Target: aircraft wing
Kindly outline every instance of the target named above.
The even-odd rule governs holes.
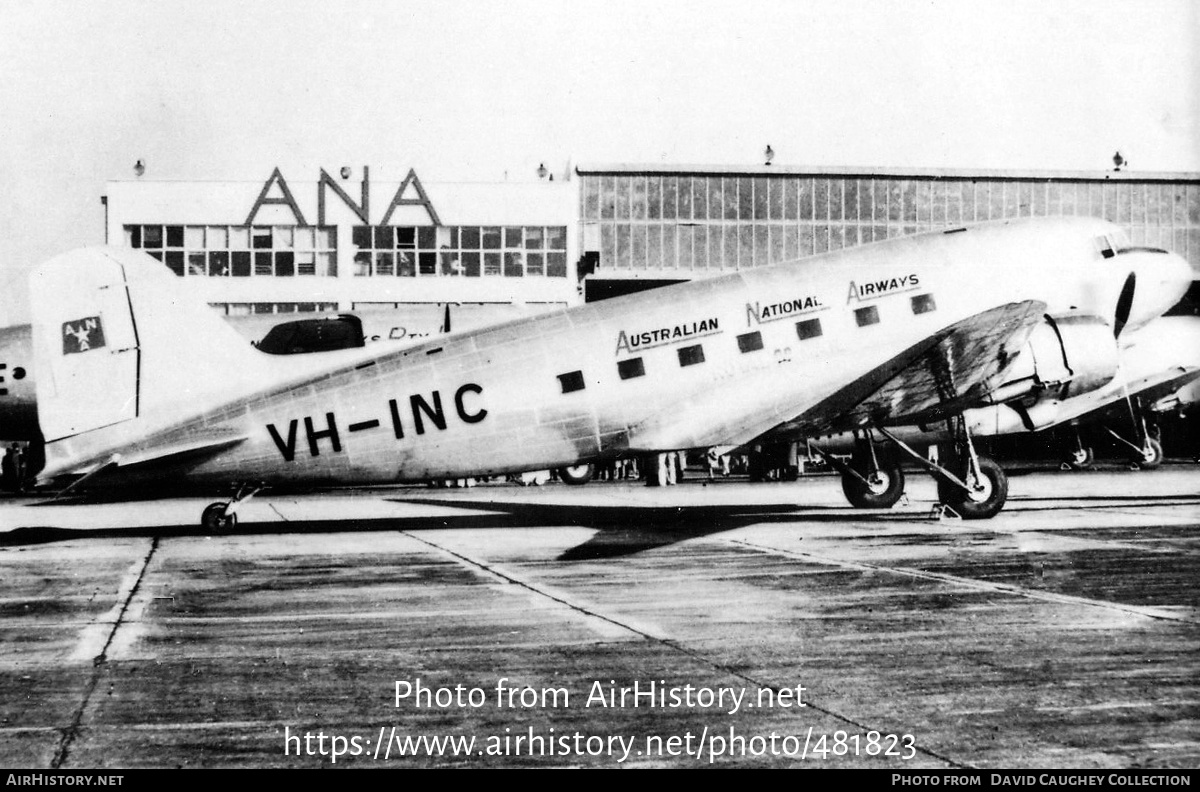
[[[1148,405],[1172,394],[1179,389],[1200,378],[1200,367],[1177,366],[1148,376],[1142,377],[1122,387],[1106,388],[1059,402],[1052,424],[1037,428],[1046,429],[1097,412],[1118,411],[1128,416],[1128,410],[1125,404],[1127,398],[1141,397]]]
[[[712,405],[691,404],[630,433],[637,441],[630,446],[639,450],[658,450],[716,445],[741,446],[763,436],[812,436],[845,431],[869,423],[877,425],[903,425],[941,420],[973,404],[996,385],[992,380],[1017,356],[1036,324],[1042,319],[1047,305],[1036,300],[1003,305],[962,320],[933,334],[850,382],[798,414],[771,402],[766,394],[757,420],[740,425],[725,425],[714,435],[700,437],[690,434],[685,423],[692,423],[697,409],[719,416],[725,396],[718,388],[711,395]],[[755,383],[741,383],[753,393]]]
[[[944,420],[975,403],[996,385],[991,381],[1017,356],[1034,327],[1047,309],[1043,302],[1027,301],[995,308],[956,323],[849,384],[791,422],[809,436],[847,430],[870,423],[877,425],[906,425]]]

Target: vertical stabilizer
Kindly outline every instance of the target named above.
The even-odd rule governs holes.
[[[38,372],[36,384],[40,423],[47,442],[133,419],[138,414],[138,342],[121,263],[102,255],[89,256],[85,266],[75,260],[76,254],[66,254],[38,267],[30,281],[34,355]]]
[[[184,289],[184,284],[155,259],[140,251],[117,248],[88,248],[65,253],[35,268],[30,279],[34,355],[38,371],[37,390],[39,418],[47,443],[135,420],[142,426],[169,421],[173,415],[193,414],[261,386],[261,356],[208,306]]]

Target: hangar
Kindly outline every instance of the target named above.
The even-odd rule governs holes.
[[[1200,274],[1200,173],[1174,173],[871,169],[758,166],[753,168],[606,165],[579,167],[579,219],[585,263],[581,266],[588,300],[661,283],[703,277],[946,227],[992,220],[1036,216],[1085,215],[1102,217],[1125,227],[1133,244],[1165,248],[1183,255]]]
[[[404,179],[373,179],[369,168],[284,174],[278,169],[262,180],[193,182],[134,180],[108,182],[105,199],[107,242],[143,249],[160,260],[222,313],[239,314],[388,307],[416,311],[454,302],[465,307],[516,303],[536,309],[557,307],[960,224],[1029,216],[1084,215],[1103,217],[1125,227],[1133,244],[1167,248],[1184,256],[1200,274],[1200,174],[1123,171],[1015,171],[755,166],[628,165],[580,165],[568,173],[516,181],[423,183],[412,169]]]
[[[568,182],[423,183],[413,169],[402,181],[373,179],[365,167],[355,173],[344,167],[336,180],[323,169],[289,178],[278,169],[263,181],[166,182],[137,180],[108,182],[105,199],[107,243],[142,249],[161,261],[214,307],[228,315],[375,308],[417,309],[451,303],[470,305],[515,304],[547,308],[577,303],[574,185]]]

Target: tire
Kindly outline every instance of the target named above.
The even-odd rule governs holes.
[[[237,526],[237,514],[226,515],[225,510],[228,504],[219,502],[210,505],[203,510],[201,524],[204,529],[212,533],[222,532]]]
[[[1147,447],[1139,457],[1135,458],[1134,462],[1142,469],[1153,469],[1158,467],[1162,464],[1164,456],[1162,447],[1159,441],[1151,438],[1147,440]]]
[[[950,507],[964,519],[987,519],[996,515],[1003,507],[1007,499],[1008,489],[1007,476],[999,465],[988,457],[978,456],[980,472],[984,480],[981,491],[974,493],[966,492],[956,485],[940,480],[938,482],[938,493],[940,502]],[[947,466],[956,476],[966,481],[968,466],[967,460],[963,458],[951,466]]]
[[[1075,449],[1069,453],[1064,462],[1070,469],[1077,470],[1085,469],[1091,466],[1094,461],[1094,453],[1092,447],[1088,446],[1081,449]]]
[[[904,494],[905,486],[904,474],[899,465],[889,460],[883,460],[879,467],[870,486],[850,475],[842,475],[842,489],[848,501],[856,508],[890,508],[896,504]],[[872,479],[867,472],[867,465],[855,460],[851,462],[852,468],[865,478]]]
[[[594,466],[590,464],[583,464],[574,466],[561,468],[557,471],[561,480],[568,485],[579,486],[586,484],[591,480],[594,474]]]

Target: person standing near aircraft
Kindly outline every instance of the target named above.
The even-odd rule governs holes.
[[[2,458],[0,458],[0,488],[7,491],[16,489],[15,482],[15,467],[14,458],[12,450],[8,448],[4,448]]]
[[[0,478],[3,482],[3,489],[19,493],[24,492],[24,482],[25,468],[23,456],[19,445],[15,443],[8,448],[0,465]]]
[[[647,482],[661,486],[670,486],[676,484],[676,474],[675,469],[676,463],[675,456],[675,452],[665,452],[656,454],[657,462],[657,478],[656,482]]]

